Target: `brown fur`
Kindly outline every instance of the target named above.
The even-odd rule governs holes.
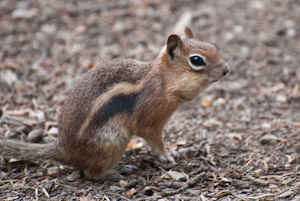
[[[175,162],[165,149],[162,134],[164,126],[177,107],[183,103],[190,100],[212,83],[222,78],[228,71],[228,66],[220,56],[214,46],[194,39],[192,31],[187,27],[184,34],[188,37],[181,38],[174,34],[169,37],[166,45],[156,59],[152,62],[147,63],[131,60],[120,60],[101,63],[89,71],[76,85],[65,102],[60,114],[59,123],[60,132],[58,142],[50,145],[39,145],[15,142],[7,140],[0,140],[0,153],[5,157],[19,157],[24,159],[51,158],[73,166],[83,171],[87,177],[96,180],[111,177],[112,173],[110,170],[121,158],[131,137],[136,135],[144,138],[158,155],[161,162]],[[198,54],[205,57],[206,65],[202,70],[193,70],[189,64],[189,54]]]

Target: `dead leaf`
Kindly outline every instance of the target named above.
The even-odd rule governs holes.
[[[209,119],[204,122],[204,126],[206,127],[221,126],[222,128],[223,124],[222,122],[217,120],[218,119],[212,118],[210,119]]]
[[[204,97],[206,98],[202,99],[202,103],[201,101],[202,106],[207,108],[212,106],[212,98],[210,97]]]
[[[132,196],[137,193],[137,190],[133,188],[132,188],[127,192],[126,193],[127,196]]]
[[[131,148],[135,149],[140,148],[144,145],[143,141],[138,139],[139,138],[135,138],[133,139],[128,143],[128,147]]]
[[[169,171],[165,173],[162,177],[162,178],[166,179],[170,179],[178,181],[183,180],[187,180],[187,175],[181,172],[175,171]]]

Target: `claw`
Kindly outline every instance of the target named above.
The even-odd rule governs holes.
[[[159,159],[161,163],[163,163],[168,164],[166,163],[176,164],[176,162],[173,157],[172,157],[169,155],[159,155]]]
[[[136,166],[130,165],[125,165],[121,167],[118,171],[120,174],[125,175],[131,174],[135,172],[138,168]]]

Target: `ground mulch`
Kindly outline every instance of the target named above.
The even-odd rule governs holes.
[[[47,143],[53,141],[58,135],[57,124],[58,114],[64,100],[78,79],[99,61],[117,58],[130,58],[145,61],[153,60],[163,45],[168,34],[172,32],[177,22],[185,16],[191,16],[191,28],[195,31],[195,38],[215,44],[231,67],[231,72],[223,80],[214,84],[194,100],[181,107],[172,117],[165,128],[165,139],[167,148],[176,160],[177,165],[161,164],[141,138],[131,141],[124,156],[116,168],[121,169],[128,166],[135,169],[134,173],[125,175],[123,179],[118,181],[89,181],[71,167],[65,166],[53,161],[21,161],[17,159],[4,160],[0,157],[0,200],[78,200],[82,201],[103,200],[282,200],[300,200],[300,28],[300,4],[298,0],[228,0],[224,1],[210,0],[194,0],[190,1],[170,0],[121,1],[95,0],[88,1],[1,0],[0,7],[0,137],[38,143]]]

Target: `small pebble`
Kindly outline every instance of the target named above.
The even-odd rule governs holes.
[[[49,181],[45,183],[44,186],[44,188],[48,191],[46,192],[51,192],[51,190],[52,190],[54,186],[54,182],[53,181]]]
[[[126,191],[126,189],[118,186],[113,185],[109,187],[110,191],[115,192],[119,192],[122,191],[120,192]]]
[[[264,10],[265,9],[265,5],[264,5],[263,1],[255,0],[257,1],[251,1],[250,7],[255,10]]]
[[[67,181],[71,181],[71,182],[75,181],[80,178],[80,171],[76,170],[74,171],[69,175],[68,175],[66,179]]]
[[[51,167],[47,169],[47,174],[50,176],[54,176],[55,177],[59,175],[59,167]]]
[[[270,144],[281,140],[277,137],[277,136],[269,134],[270,135],[266,135],[260,138],[260,143],[264,145],[265,144]]]
[[[262,169],[258,169],[254,171],[254,176],[257,177],[261,176],[263,172],[263,170]]]
[[[58,128],[56,127],[51,127],[47,133],[50,135],[57,135],[59,132]]]
[[[125,188],[127,188],[128,184],[128,182],[123,180],[120,180],[119,183],[120,187]]]
[[[278,94],[276,98],[277,101],[282,103],[286,103],[287,101],[287,96],[283,94]]]
[[[29,142],[34,143],[40,142],[43,138],[43,132],[40,130],[32,130],[27,136],[26,140]]]
[[[271,124],[266,122],[264,123],[263,123],[261,127],[262,127],[263,130],[267,130],[271,128]]]
[[[36,8],[32,8],[28,10],[22,9],[17,9],[13,11],[12,16],[15,19],[24,19],[26,20],[34,18],[38,13],[38,9]]]
[[[23,133],[28,134],[31,130],[32,128],[28,126],[23,125],[18,127],[14,130],[19,133]]]

